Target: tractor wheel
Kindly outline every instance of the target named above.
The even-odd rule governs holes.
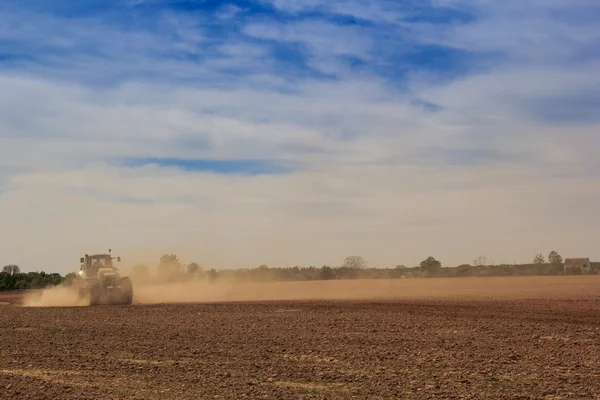
[[[129,277],[125,277],[121,279],[121,282],[122,304],[126,304],[128,305],[132,304],[133,298],[133,288],[131,280]]]
[[[102,290],[99,282],[95,282],[91,283],[89,287],[90,301],[90,306],[96,305],[100,303]]]

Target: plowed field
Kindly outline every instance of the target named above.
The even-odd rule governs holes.
[[[20,307],[16,305],[0,306],[0,398],[13,399],[227,399],[231,398],[308,399],[458,399],[600,399],[600,297],[579,298],[575,289],[571,300],[563,294],[560,299],[480,299],[296,300],[228,302],[197,304],[138,304],[131,306],[65,307]]]

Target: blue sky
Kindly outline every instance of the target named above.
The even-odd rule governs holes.
[[[47,254],[74,258],[94,247],[117,247],[110,238],[116,233],[123,252],[134,257],[154,257],[156,252],[179,251],[181,256],[218,267],[267,264],[287,265],[338,264],[349,254],[361,254],[375,265],[416,264],[431,254],[449,264],[467,262],[480,255],[499,261],[522,261],[555,248],[571,256],[594,256],[596,250],[589,238],[598,233],[590,222],[600,168],[594,151],[599,143],[600,69],[600,3],[592,0],[504,1],[477,0],[387,1],[338,0],[190,1],[143,0],[62,2],[6,0],[0,6],[0,217],[12,224],[12,235],[3,238],[0,253],[34,270],[38,259],[22,248],[47,245]],[[56,221],[63,221],[65,236],[51,243],[45,240]],[[95,234],[88,238],[76,234],[83,219]],[[552,233],[554,224],[573,228],[573,233]],[[114,215],[116,227],[106,222],[106,214]],[[579,192],[578,201],[561,193]],[[496,226],[487,236],[475,233]]]
[[[0,58],[7,69],[21,71],[25,69],[78,81],[85,84],[116,85],[131,81],[178,83],[184,85],[231,88],[252,85],[257,77],[267,75],[281,80],[272,83],[272,90],[293,91],[307,79],[319,81],[339,81],[355,76],[381,79],[394,90],[406,91],[405,78],[414,74],[432,74],[437,79],[452,79],[481,68],[499,56],[495,51],[473,51],[455,46],[446,46],[421,36],[418,30],[433,24],[449,29],[474,21],[475,14],[447,6],[423,6],[421,2],[392,2],[384,3],[342,2],[322,3],[308,2],[303,7],[293,2],[245,1],[231,2],[209,1],[151,1],[61,2],[60,6],[47,2],[9,2],[1,8],[6,15]],[[108,67],[97,74],[98,62]]]

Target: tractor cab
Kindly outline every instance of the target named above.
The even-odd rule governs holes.
[[[114,266],[113,261],[115,259],[120,262],[122,258],[118,257],[112,257],[109,250],[109,254],[96,254],[90,255],[86,254],[85,256],[80,258],[81,265],[79,274],[83,277],[88,278],[97,278],[99,270],[117,270],[116,266]]]

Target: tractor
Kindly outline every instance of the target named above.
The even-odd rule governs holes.
[[[133,286],[130,278],[121,276],[117,267],[114,265],[113,260],[121,261],[121,257],[112,257],[110,248],[108,254],[100,254],[86,255],[80,258],[81,267],[72,283],[80,298],[89,298],[89,305],[106,304],[132,304],[133,296]]]

